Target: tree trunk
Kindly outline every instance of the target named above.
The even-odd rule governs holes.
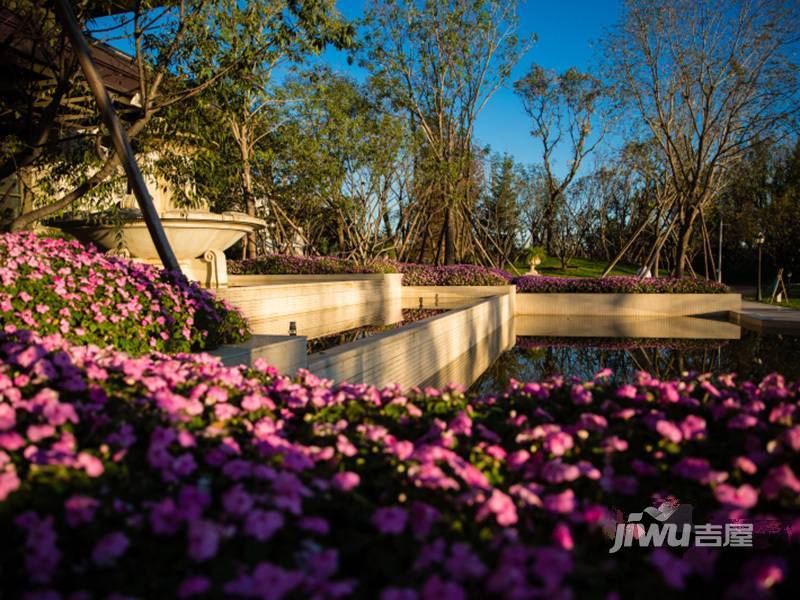
[[[444,227],[444,264],[449,265],[455,264],[455,225],[451,206],[449,205],[445,208]]]
[[[680,226],[678,238],[678,243],[676,251],[676,262],[674,266],[674,274],[678,277],[684,277],[687,258],[694,223],[698,213],[698,209],[693,207],[689,217]]]

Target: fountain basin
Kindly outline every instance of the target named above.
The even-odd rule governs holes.
[[[265,226],[264,220],[237,212],[214,213],[207,211],[188,211],[166,211],[160,214],[161,222],[174,253],[179,261],[201,257],[209,250],[224,251],[246,235]],[[159,257],[143,219],[125,217],[120,231],[112,224],[95,224],[85,220],[73,220],[57,222],[56,226],[73,235],[83,242],[92,242],[104,249],[113,250],[122,245],[133,259],[157,260]]]
[[[201,210],[168,210],[160,213],[160,220],[176,258],[187,277],[196,280],[209,287],[223,287],[227,285],[227,272],[224,251],[245,236],[265,226],[264,220],[238,212],[215,213]],[[109,222],[94,223],[85,219],[78,219],[59,221],[53,225],[73,235],[84,243],[91,242],[105,249],[129,255],[132,259],[154,264],[161,264],[145,222],[139,212],[122,212],[121,227]]]

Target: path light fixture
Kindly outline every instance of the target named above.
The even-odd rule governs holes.
[[[754,241],[758,249],[758,276],[757,299],[758,301],[762,301],[762,248],[765,241],[765,237],[763,232],[759,232],[755,238]]]

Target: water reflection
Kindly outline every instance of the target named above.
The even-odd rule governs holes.
[[[726,322],[695,318],[653,320],[649,325],[643,319],[636,322],[594,319],[596,325],[585,319],[565,319],[549,318],[547,323],[540,317],[538,322],[522,322],[517,318],[517,342],[514,348],[500,356],[470,388],[477,393],[495,392],[504,388],[510,378],[521,380],[538,380],[554,374],[565,373],[587,379],[603,367],[611,368],[618,379],[628,378],[637,371],[645,370],[660,378],[672,378],[687,370],[739,373],[740,378],[758,379],[774,371],[781,372],[790,379],[800,378],[800,336],[764,335],[745,330]],[[569,332],[574,336],[545,334],[529,335],[533,332]],[[606,335],[611,331],[634,333],[633,337]]]

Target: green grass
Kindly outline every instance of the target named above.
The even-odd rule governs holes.
[[[787,304],[786,299],[780,303],[775,302],[774,305],[792,308],[800,311],[800,284],[793,284],[788,287],[789,300]],[[769,302],[772,291],[771,287],[766,286],[763,288],[763,298],[762,303],[769,304],[771,303]],[[756,300],[755,296],[746,298],[746,299],[755,301]]]
[[[562,269],[558,258],[547,256],[537,268],[538,272],[543,275],[559,277],[600,277],[606,267],[607,263],[603,261],[581,258],[573,258],[569,263],[567,270]],[[634,265],[618,263],[609,275],[635,275],[638,267]],[[515,265],[522,275],[528,271],[529,265],[523,263],[523,261],[518,261]]]

